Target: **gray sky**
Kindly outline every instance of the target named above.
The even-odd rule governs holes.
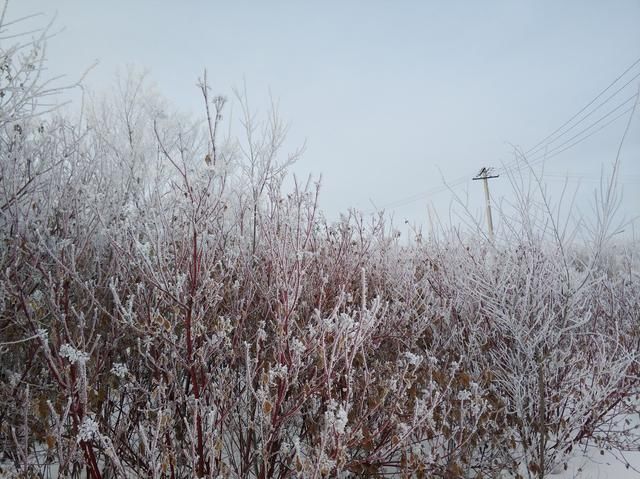
[[[194,84],[206,66],[215,91],[231,96],[232,88],[246,82],[253,107],[267,107],[269,91],[279,100],[281,113],[291,125],[289,147],[308,141],[306,153],[294,170],[300,176],[323,174],[321,204],[331,218],[352,206],[367,211],[437,188],[446,179],[470,178],[483,166],[497,166],[513,159],[510,143],[529,149],[571,117],[640,56],[640,1],[423,1],[326,1],[308,2],[109,0],[13,0],[10,4],[10,18],[41,11],[48,19],[57,12],[56,27],[65,27],[49,44],[50,70],[75,78],[97,59],[101,62],[86,81],[96,89],[111,84],[116,69],[130,63],[148,69],[164,95],[181,109],[200,113],[201,102]],[[572,187],[579,176],[583,178],[578,201],[585,210],[600,172],[613,161],[628,116],[623,116],[589,139],[546,161],[546,171],[554,175],[569,173]],[[640,110],[636,115],[623,150],[624,212],[628,217],[640,215]],[[431,202],[440,216],[446,217],[452,194],[446,192],[421,198],[393,210],[396,222],[426,223],[426,205]],[[639,77],[584,123],[549,148],[562,143],[638,91]],[[469,182],[454,189],[464,195],[467,190],[472,211],[482,212],[483,196],[480,182]],[[504,177],[490,183],[496,202],[511,196]],[[551,198],[558,198],[560,182],[558,177],[548,176]],[[624,79],[640,73],[639,64]]]

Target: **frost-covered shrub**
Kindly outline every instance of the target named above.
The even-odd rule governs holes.
[[[458,231],[402,246],[384,216],[368,220],[353,212],[330,225],[317,208],[318,185],[298,183],[287,193],[280,184],[293,157],[281,155],[284,127],[274,114],[260,125],[244,100],[240,135],[222,140],[215,137],[225,101],[211,97],[205,80],[201,89],[210,111],[204,124],[166,113],[168,107],[135,79],[119,87],[120,100],[93,104],[81,123],[51,114],[25,114],[24,108],[2,109],[0,131],[0,378],[0,466],[27,476],[56,470],[64,477],[385,477],[494,477],[503,470],[541,478],[587,439],[608,447],[631,447],[639,437],[623,419],[637,405],[640,290],[637,247],[607,251],[602,240],[581,244],[552,240],[526,217],[494,243]],[[42,90],[35,87],[25,93],[35,103]],[[0,52],[15,61],[11,49]]]

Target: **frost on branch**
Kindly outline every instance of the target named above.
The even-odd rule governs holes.
[[[117,377],[122,379],[126,377],[127,377],[128,372],[129,372],[127,367],[126,364],[120,363],[114,363],[111,369],[111,373],[115,375]]]
[[[60,347],[59,354],[61,357],[65,358],[70,362],[76,364],[85,364],[89,358],[88,354],[75,348],[69,344],[65,343]]]
[[[83,421],[79,427],[77,438],[77,442],[89,442],[99,437],[99,427],[97,422],[93,419],[87,416]]]
[[[452,230],[415,243],[401,244],[384,215],[370,219],[351,211],[333,223],[325,221],[318,207],[319,184],[295,180],[289,191],[282,187],[287,168],[301,154],[282,152],[286,130],[274,108],[262,116],[240,95],[241,117],[221,139],[223,100],[209,96],[209,85],[203,79],[204,124],[174,113],[139,74],[121,79],[112,96],[88,106],[82,123],[53,114],[37,115],[26,107],[2,109],[0,136],[0,402],[0,447],[15,471],[44,475],[57,471],[61,477],[283,477],[497,477],[502,471],[517,471],[523,477],[537,477],[558,467],[579,447],[589,442],[623,451],[638,445],[638,430],[624,421],[637,412],[640,282],[637,243],[606,249],[606,236],[592,230],[589,241],[566,240],[549,233],[545,214],[530,205],[490,243],[468,231]],[[42,90],[35,87],[26,92],[35,101]],[[3,45],[2,55],[15,55]]]

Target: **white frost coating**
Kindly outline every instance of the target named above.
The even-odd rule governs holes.
[[[111,373],[120,378],[125,378],[129,372],[127,367],[126,364],[122,363],[114,363],[111,369]]]
[[[40,328],[36,330],[37,337],[38,336],[43,341],[48,341],[48,332],[46,329]]]
[[[335,413],[335,427],[339,434],[343,434],[348,421],[347,411],[341,405]]]
[[[98,424],[95,420],[87,416],[83,421],[79,428],[77,438],[77,442],[85,441],[89,441],[99,437],[99,433]]]
[[[271,383],[279,378],[286,379],[288,372],[288,368],[286,364],[276,364],[270,369],[269,374],[269,379]]]
[[[460,401],[466,401],[472,398],[472,394],[467,390],[466,389],[458,392],[457,399]]]
[[[327,428],[329,429],[333,427],[337,433],[341,435],[344,434],[346,426],[348,422],[348,414],[343,405],[338,405],[335,400],[331,400],[327,406],[327,410],[325,413],[325,420]]]
[[[257,333],[257,337],[258,341],[264,341],[267,339],[267,335],[265,329],[265,324],[264,320],[259,322],[259,327]]]
[[[305,353],[306,349],[304,343],[297,338],[293,338],[290,343],[290,346],[293,352],[299,356],[301,356]]]
[[[423,359],[423,357],[419,355],[414,354],[408,351],[404,353],[404,354],[407,360],[411,365],[416,366],[416,367],[420,365]]]
[[[72,363],[86,363],[90,357],[87,353],[77,349],[65,342],[60,348],[59,352],[60,356],[68,359]]]

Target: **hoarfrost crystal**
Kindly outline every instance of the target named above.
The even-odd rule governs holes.
[[[65,342],[60,348],[59,352],[60,356],[68,359],[72,363],[85,363],[89,360],[89,355],[85,352],[77,349]]]

